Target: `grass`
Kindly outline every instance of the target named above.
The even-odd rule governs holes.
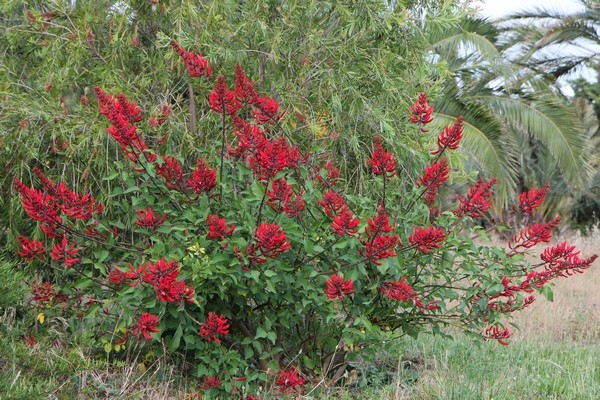
[[[355,370],[349,371],[344,387],[335,390],[317,389],[304,399],[331,399],[346,400],[359,398],[372,400],[479,399],[507,400],[512,399],[574,399],[600,399],[600,284],[600,266],[598,262],[584,274],[556,281],[554,303],[541,298],[513,319],[521,330],[514,329],[509,346],[502,346],[495,342],[482,342],[458,333],[452,340],[439,337],[421,336],[417,339],[404,338],[391,344],[384,345],[374,361],[354,364]],[[173,360],[147,357],[143,352],[131,350],[124,361],[109,360],[101,353],[94,355],[83,342],[64,349],[55,335],[46,335],[32,350],[26,347],[19,332],[24,330],[14,323],[14,313],[8,312],[0,316],[0,399],[182,399],[199,382],[188,381],[178,373]],[[589,238],[573,235],[565,239],[579,247],[585,257],[599,250],[600,233],[596,230]],[[32,322],[34,316],[23,318]]]

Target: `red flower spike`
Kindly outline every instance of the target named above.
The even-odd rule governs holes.
[[[446,126],[440,133],[438,139],[438,149],[432,152],[431,154],[434,155],[442,153],[446,149],[456,150],[458,147],[462,138],[463,132],[463,128],[464,118],[459,115],[452,126]]]
[[[157,215],[155,216],[151,207],[146,208],[148,209],[142,209],[138,210],[137,214],[137,218],[136,225],[154,231],[163,224],[166,218],[166,215],[161,216]]]
[[[359,253],[375,265],[381,265],[380,260],[387,258],[396,256],[395,249],[401,242],[398,235],[387,236],[381,235],[367,241],[360,241],[366,247],[359,249]]]
[[[56,230],[60,225],[62,221],[56,210],[53,197],[38,190],[27,186],[21,180],[15,179],[12,183],[21,196],[21,202],[24,209],[31,219],[40,222],[40,226],[43,232],[49,237],[58,237]]]
[[[122,114],[126,116],[130,123],[135,123],[142,121],[142,113],[140,109],[135,102],[130,102],[123,93],[116,96],[116,101],[120,107],[119,109],[122,110]]]
[[[38,168],[34,166],[33,171],[34,173],[42,185],[43,191],[44,189],[45,194],[49,195],[54,201],[58,200],[57,186],[55,182],[50,179]]]
[[[332,275],[326,282],[327,287],[324,291],[328,299],[333,300],[338,299],[342,299],[354,293],[354,282],[351,280],[344,281],[342,275]]]
[[[322,206],[324,211],[328,217],[333,218],[338,215],[346,204],[343,198],[336,192],[329,190],[323,194],[323,200],[317,200],[318,204]]]
[[[380,137],[376,136],[373,141],[373,150],[370,163],[372,168],[375,175],[384,175],[385,178],[389,178],[393,177],[396,173],[396,167],[394,157],[392,153],[387,153],[384,148]]]
[[[526,192],[521,193],[519,197],[519,207],[522,212],[528,214],[532,214],[543,202],[546,195],[550,190],[550,186],[548,182],[542,188],[538,189],[533,188]]]
[[[222,315],[218,315],[213,312],[209,312],[207,317],[206,322],[200,324],[199,335],[204,338],[209,342],[213,341],[217,343],[221,343],[218,335],[225,335],[229,334],[230,326],[226,318]]]
[[[188,74],[193,77],[199,77],[204,76],[210,80],[212,73],[212,66],[210,66],[207,60],[200,54],[191,53],[180,46],[177,42],[173,40],[170,43],[176,53],[180,56],[186,67]]]
[[[251,156],[248,160],[250,166],[261,182],[267,182],[274,178],[278,173],[290,165],[289,152],[289,148],[283,137],[280,141],[270,142],[265,142],[263,148],[259,150],[255,158]]]
[[[209,214],[207,220],[209,230],[207,234],[207,239],[217,239],[221,241],[225,239],[225,237],[230,237],[235,229],[235,224],[227,225],[225,218],[222,218],[217,215]]]
[[[279,213],[283,211],[284,205],[292,195],[292,188],[287,182],[286,178],[279,178],[281,179],[276,179],[271,182],[271,190],[267,189],[266,193],[268,197],[267,201],[269,205],[274,211]]]
[[[346,234],[352,236],[356,234],[358,230],[358,226],[360,223],[360,218],[354,218],[354,216],[347,206],[344,205],[339,215],[335,216],[332,221],[331,226],[334,230],[337,235],[342,236]]]
[[[530,248],[541,242],[549,242],[551,238],[552,230],[557,227],[560,222],[560,217],[557,217],[550,222],[543,224],[538,224],[530,225],[520,231],[513,238],[508,244],[509,247],[515,254],[517,249],[521,247],[526,248]]]
[[[458,199],[460,204],[459,209],[454,213],[458,216],[467,215],[473,218],[479,218],[483,217],[483,213],[489,209],[493,203],[491,197],[493,193],[491,189],[497,182],[496,178],[493,178],[488,181],[480,180],[474,185],[470,187],[469,192],[464,200],[459,194]]]
[[[160,332],[158,328],[158,316],[152,315],[146,312],[141,315],[139,321],[130,328],[130,329],[135,336],[139,338],[142,336],[147,340],[151,340],[152,338],[151,333],[156,333]]]
[[[305,380],[299,375],[299,371],[295,368],[289,368],[283,371],[280,371],[278,379],[275,384],[279,390],[283,394],[289,394],[292,392],[297,393],[301,390],[301,386],[305,384]]]
[[[184,177],[182,167],[178,160],[174,157],[164,156],[162,165],[155,164],[158,175],[162,176],[165,180],[165,184],[168,188],[182,192],[185,190]]]
[[[276,123],[284,116],[285,112],[278,114],[279,104],[276,100],[259,96],[256,96],[253,104],[254,108],[252,112],[255,119],[258,124]]]
[[[126,273],[125,273],[117,268],[114,268],[109,274],[107,278],[109,282],[113,283],[114,285],[119,286],[123,285],[127,280]]]
[[[508,343],[505,339],[511,338],[511,334],[507,328],[501,329],[495,326],[490,326],[485,330],[484,338],[490,340],[490,339],[497,340],[499,344],[504,345],[508,345]]]
[[[427,203],[433,203],[437,197],[437,191],[445,181],[447,181],[449,177],[449,167],[446,159],[443,159],[438,162],[436,162],[427,167],[423,175],[419,179],[418,187],[426,187],[426,199]]]
[[[35,279],[32,283],[31,291],[32,295],[32,300],[37,308],[45,308],[51,306],[54,302],[58,295],[51,283],[47,282],[37,282]]]
[[[422,305],[418,298],[418,293],[406,282],[406,278],[404,275],[398,282],[395,278],[394,281],[388,282],[383,283],[380,289],[381,293],[386,296],[390,299],[404,302],[408,302],[413,301],[417,306],[422,307]]]
[[[292,244],[287,240],[287,236],[280,226],[275,223],[269,224],[263,221],[255,231],[256,245],[258,249],[260,249],[262,256],[269,258],[275,258],[280,254],[290,249]]]
[[[235,96],[240,105],[253,104],[257,96],[257,92],[255,91],[254,84],[246,75],[240,65],[236,65],[235,70],[235,82],[236,86],[235,91]]]
[[[221,380],[216,376],[212,376],[214,377],[206,377],[203,379],[203,383],[200,387],[204,390],[215,389],[219,388],[222,384]]]
[[[228,89],[225,79],[223,75],[218,75],[214,90],[209,93],[209,105],[212,110],[218,113],[225,113],[229,115],[236,114],[240,107],[235,97],[234,92]]]
[[[288,197],[285,202],[283,210],[289,218],[294,218],[298,216],[306,209],[306,205],[301,193],[296,195]]]
[[[326,181],[322,176],[318,174],[319,166],[316,166],[317,173],[316,178],[319,182],[330,185],[334,185],[340,177],[340,173],[339,169],[335,167],[332,160],[327,160],[324,164],[326,171]]]
[[[36,240],[30,240],[26,237],[22,235],[18,235],[18,240],[22,250],[17,254],[27,261],[33,261],[37,257],[42,256],[46,251],[43,247],[43,242]]]
[[[544,249],[540,257],[543,261],[553,267],[559,266],[563,264],[569,258],[573,256],[579,255],[580,251],[574,252],[576,245],[569,246],[566,241],[560,244]]]
[[[377,214],[373,219],[367,218],[367,226],[365,229],[366,237],[373,238],[384,233],[389,233],[393,230],[393,226],[389,225],[389,218],[383,206],[380,204]]]
[[[429,106],[427,96],[425,93],[419,93],[418,98],[414,104],[410,108],[412,115],[407,118],[413,123],[422,125],[420,130],[423,133],[429,132],[423,127],[433,121],[432,113],[433,113],[434,106]]]
[[[258,126],[247,123],[245,123],[240,127],[236,127],[235,134],[238,138],[238,146],[236,149],[230,148],[228,151],[231,156],[240,157],[250,157],[257,159],[259,152],[264,149],[268,142],[263,131]]]
[[[63,235],[61,242],[54,244],[52,248],[51,254],[51,258],[59,262],[63,262],[66,267],[71,267],[77,263],[81,259],[76,257],[80,250],[75,248],[75,244],[67,244],[67,237]]]
[[[82,196],[71,190],[68,187],[63,181],[57,186],[56,191],[58,198],[58,206],[66,216],[80,220],[87,221],[95,215],[100,215],[104,209],[104,205],[98,203],[97,205],[93,196],[86,194]]]
[[[216,176],[216,169],[210,169],[206,162],[202,159],[197,160],[197,166],[192,174],[192,178],[187,181],[188,185],[195,193],[200,194],[207,192],[213,189],[217,185]]]
[[[443,228],[436,228],[432,226],[426,228],[420,227],[415,227],[414,231],[409,237],[410,243],[420,251],[425,254],[431,252],[432,250],[441,248],[441,243],[445,240],[446,234]]]

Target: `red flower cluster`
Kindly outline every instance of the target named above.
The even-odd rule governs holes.
[[[194,295],[194,288],[186,285],[184,280],[176,280],[180,272],[178,262],[175,260],[168,262],[162,258],[153,264],[149,263],[141,267],[138,271],[141,275],[144,282],[151,285],[156,290],[157,298],[160,301],[179,303],[183,301],[192,302]],[[126,277],[130,279],[135,277],[135,272],[132,276],[126,273]]]
[[[426,187],[425,198],[428,203],[433,203],[436,199],[438,190],[444,182],[448,180],[450,171],[449,169],[447,160],[445,158],[431,164],[432,165],[426,167],[424,174],[419,179],[418,187]]]
[[[66,267],[71,267],[77,263],[81,259],[76,257],[80,250],[75,248],[75,244],[68,244],[66,234],[60,242],[53,245],[50,256],[53,259],[60,262],[63,262]]]
[[[323,194],[323,200],[317,200],[318,204],[322,206],[324,211],[328,217],[333,218],[338,215],[345,206],[347,206],[344,199],[336,192],[329,190]]]
[[[258,96],[254,99],[253,105],[254,107],[252,112],[253,116],[257,123],[262,124],[271,123],[275,123],[279,122],[286,112],[278,113],[279,104],[275,99]]]
[[[460,205],[455,214],[460,217],[463,215],[467,215],[473,218],[479,218],[483,217],[483,213],[489,209],[493,203],[491,199],[493,193],[491,189],[497,182],[496,178],[493,178],[488,181],[481,179],[474,185],[470,187],[468,194],[464,199],[458,194],[458,198]]]
[[[332,275],[326,282],[327,288],[323,291],[327,296],[327,298],[332,300],[337,299],[342,299],[351,294],[355,292],[354,289],[354,282],[350,279],[345,282],[341,275]]]
[[[511,284],[511,279],[508,277],[503,277],[502,284],[505,289],[497,295],[491,296],[488,305],[489,308],[495,311],[506,313],[524,309],[535,301],[535,296],[529,296],[524,299],[522,304],[519,303],[515,293],[522,291],[529,293],[533,292],[531,285],[531,279],[534,275],[531,275],[519,285]]]
[[[275,384],[278,388],[281,393],[285,394],[289,394],[292,392],[298,393],[301,389],[301,386],[305,384],[305,380],[299,375],[299,371],[295,368],[289,368],[280,372],[278,379]]]
[[[215,389],[219,388],[222,384],[221,380],[216,376],[212,376],[214,377],[206,377],[203,379],[203,383],[200,387],[204,390]]]
[[[526,192],[521,193],[519,197],[519,207],[522,213],[532,214],[543,202],[546,194],[550,191],[550,186],[547,182],[542,188],[538,189],[533,188]]]
[[[351,236],[355,235],[358,231],[358,226],[360,223],[360,219],[355,217],[349,208],[345,204],[341,210],[339,214],[333,218],[331,225],[337,235],[342,236],[346,234]]]
[[[18,236],[19,243],[21,246],[22,250],[18,252],[19,256],[28,261],[33,261],[35,258],[44,254],[46,250],[43,247],[43,242],[36,240],[30,240],[26,237],[22,235]]]
[[[225,237],[230,237],[235,229],[235,224],[227,225],[225,218],[222,218],[215,214],[211,214],[207,216],[207,221],[209,228],[207,235],[207,239],[217,239],[220,241],[224,240]]]
[[[199,159],[197,162],[197,167],[192,173],[192,178],[187,180],[188,185],[194,192],[198,194],[207,193],[211,190],[217,185],[216,176],[216,169],[210,169],[210,168],[204,159]]]
[[[292,186],[288,184],[287,180],[284,177],[271,181],[271,186],[272,190],[268,190],[266,191],[268,198],[267,202],[276,213],[285,212],[288,217],[292,218],[297,216],[301,212],[305,210],[306,206],[301,194],[294,194]]]
[[[162,164],[155,164],[157,171],[158,175],[162,176],[165,180],[165,185],[169,188],[182,192],[184,192],[185,188],[183,172],[182,167],[178,160],[174,157],[164,156]]]
[[[427,96],[425,93],[421,92],[418,96],[418,98],[414,104],[410,108],[412,115],[408,117],[411,122],[417,124],[421,125],[420,129],[423,134],[429,131],[423,127],[433,121],[432,113],[433,113],[434,106],[429,106]]]
[[[222,315],[218,315],[213,312],[209,312],[207,317],[206,322],[200,324],[199,335],[204,338],[209,342],[213,341],[217,343],[221,343],[218,335],[225,335],[229,334],[230,326],[226,318]]]
[[[225,113],[229,115],[235,115],[240,108],[240,105],[237,101],[234,91],[228,89],[224,76],[220,74],[217,79],[214,90],[209,93],[209,105],[212,110],[220,114]]]
[[[381,287],[380,290],[382,294],[387,296],[390,299],[405,302],[413,301],[415,305],[421,308],[424,307],[418,298],[418,293],[406,282],[406,278],[404,275],[398,282],[395,278],[392,282],[384,282]]]
[[[129,328],[133,335],[139,338],[142,336],[148,340],[152,339],[151,333],[156,333],[160,332],[158,329],[158,316],[152,315],[146,312],[141,315],[139,321],[135,324]]]
[[[539,288],[543,287],[547,282],[558,277],[567,277],[578,273],[582,273],[585,269],[589,268],[596,259],[598,255],[594,255],[588,258],[580,258],[580,252],[575,250],[575,246],[570,246],[565,242],[545,249],[540,257],[544,263],[539,266],[545,266],[545,270],[541,272],[533,272],[528,275],[527,280]]]
[[[373,219],[367,218],[367,226],[365,229],[366,238],[360,241],[365,247],[359,249],[359,253],[375,265],[381,265],[380,260],[387,258],[396,256],[395,249],[401,242],[399,236],[395,234],[389,236],[388,233],[392,232],[393,228],[389,223],[389,218],[383,206],[380,204],[377,214]]]
[[[130,160],[136,162],[142,154],[149,162],[155,162],[156,156],[152,153],[146,153],[148,147],[137,130],[135,123],[142,121],[141,109],[134,102],[130,102],[122,93],[114,97],[110,96],[99,87],[95,85],[94,90],[98,99],[101,113],[111,122],[111,126],[105,130],[121,145],[122,149]]]
[[[389,178],[393,177],[396,173],[396,167],[394,157],[392,153],[386,152],[382,144],[381,138],[378,136],[376,136],[373,141],[373,150],[370,163],[373,171],[375,175],[384,175],[384,178]]]
[[[420,251],[425,254],[426,254],[435,249],[441,248],[441,243],[445,240],[446,234],[443,228],[437,228],[430,226],[426,228],[420,227],[415,227],[414,231],[409,237],[410,243]]]
[[[26,186],[22,181],[15,179],[12,183],[21,196],[21,202],[24,209],[31,219],[40,222],[40,227],[44,233],[49,237],[58,237],[56,230],[61,224],[62,221],[58,214],[55,202],[55,198],[48,194],[36,189]]]
[[[541,242],[549,242],[551,238],[552,230],[557,227],[560,222],[560,217],[557,217],[547,223],[543,224],[536,224],[530,225],[520,231],[513,238],[508,244],[509,248],[512,250],[511,255],[518,253],[517,249],[521,247],[526,248],[524,249],[530,248]]]
[[[68,298],[64,295],[58,294],[50,282],[40,282],[33,280],[31,288],[32,300],[36,308],[45,308],[50,307],[54,304],[66,302]]]
[[[496,326],[490,326],[485,330],[484,338],[490,340],[488,339],[498,340],[498,343],[502,345],[508,345],[508,343],[505,339],[511,338],[511,334],[507,328],[501,329]]]
[[[117,268],[113,269],[113,271],[112,269],[107,277],[108,281],[109,281],[117,286],[120,286],[126,282],[127,280],[126,274],[122,271]]]
[[[271,258],[275,258],[280,254],[290,249],[291,245],[285,233],[280,226],[275,223],[269,224],[263,221],[255,231],[256,246],[264,257]]]
[[[183,61],[186,67],[188,74],[193,77],[199,77],[204,76],[210,80],[212,73],[212,66],[210,66],[207,60],[200,54],[191,53],[180,46],[177,42],[173,40],[170,44]]]
[[[158,115],[154,114],[153,115],[149,120],[148,123],[151,128],[155,128],[154,127],[163,125],[171,114],[171,107],[167,104],[163,104]]]
[[[100,215],[104,209],[104,204],[96,204],[93,196],[87,194],[83,195],[80,195],[75,192],[70,190],[64,182],[61,182],[56,189],[57,197],[57,206],[66,216],[85,221],[90,220],[95,215]]]
[[[317,173],[315,178],[320,182],[330,186],[334,185],[340,177],[340,173],[339,169],[335,167],[332,160],[328,160],[324,162],[325,171],[326,169],[325,179],[318,173],[321,168],[317,165],[315,168]]]
[[[254,82],[248,78],[240,65],[236,65],[235,70],[235,85],[236,83],[235,95],[236,99],[240,105],[252,105],[255,101],[258,95],[254,87]]]
[[[136,225],[146,228],[153,231],[155,230],[163,224],[166,218],[166,215],[161,216],[157,215],[155,216],[151,207],[146,208],[148,209],[139,209],[137,212],[137,216]]]
[[[440,133],[437,140],[438,144],[438,149],[432,152],[431,154],[435,155],[442,153],[446,149],[456,150],[458,147],[462,138],[463,132],[463,127],[464,119],[462,116],[458,116],[452,126],[446,126]]]

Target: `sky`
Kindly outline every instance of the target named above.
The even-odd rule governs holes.
[[[492,18],[497,18],[502,17],[513,12],[542,7],[567,12],[565,13],[575,12],[581,9],[581,5],[575,0],[480,0],[481,15]]]

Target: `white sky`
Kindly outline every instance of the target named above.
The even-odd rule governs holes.
[[[554,10],[563,11],[566,13],[570,13],[575,12],[581,9],[581,4],[574,0],[479,0],[481,12],[482,16],[493,18],[498,18],[517,11],[532,9],[538,7],[542,7]]]

